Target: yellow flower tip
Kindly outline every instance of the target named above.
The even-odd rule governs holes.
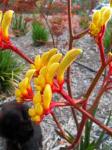
[[[35,57],[34,64],[37,71],[40,70],[41,64],[41,60],[40,55],[38,55]]]
[[[26,73],[25,77],[28,78],[29,82],[30,82],[36,70],[37,69],[29,69]]]
[[[105,25],[109,20],[111,18],[112,12],[111,8],[108,7],[103,13],[102,16],[102,25]]]
[[[36,104],[41,102],[42,100],[40,91],[37,91],[33,98],[33,102],[35,106]]]
[[[35,116],[31,118],[33,122],[37,122],[37,123],[41,121],[41,117],[38,115]]]
[[[35,86],[41,86],[39,87],[44,88],[46,82],[44,76],[40,74],[37,78],[34,79],[34,82]]]
[[[4,38],[8,38],[9,37],[8,30],[12,20],[12,18],[14,11],[13,10],[9,10],[5,12],[3,16],[2,25],[2,33]]]
[[[36,90],[41,92],[41,91],[44,89],[40,86],[35,85]]]
[[[52,93],[51,86],[48,84],[47,84],[44,90],[43,95],[43,105],[45,110],[49,109],[50,104],[52,99]]]
[[[60,53],[53,55],[50,59],[47,66],[49,67],[52,63],[57,63],[61,60],[62,56],[62,54]]]
[[[20,97],[21,95],[21,91],[18,89],[15,90],[15,95],[16,97]]]
[[[22,91],[22,90],[27,88],[29,85],[29,79],[27,77],[23,79],[18,85],[20,90]]]
[[[96,26],[98,24],[101,18],[101,14],[100,10],[96,10],[98,11],[95,11],[92,17],[92,21]]]
[[[43,54],[41,57],[41,67],[46,66],[47,62],[48,64],[49,55],[49,51],[44,53]]]
[[[34,117],[36,114],[36,112],[34,108],[30,108],[28,111],[28,113],[30,117]]]
[[[39,73],[41,75],[44,77],[46,76],[47,72],[47,67],[45,66],[43,67],[42,67]]]
[[[54,63],[50,65],[49,64],[48,71],[46,77],[46,79],[47,83],[52,84],[53,80],[53,79],[55,76],[59,67],[59,63]]]
[[[77,57],[78,56],[82,53],[82,50],[80,49],[73,49],[67,52],[67,53],[61,62],[58,69],[57,78],[59,83],[61,84],[63,82],[64,78],[64,73],[66,70],[70,65]]]
[[[35,105],[35,109],[36,113],[37,114],[41,116],[43,113],[43,108],[41,104],[39,103]]]

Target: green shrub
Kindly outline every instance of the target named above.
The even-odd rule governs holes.
[[[27,20],[26,22],[23,16],[24,15],[19,15],[15,14],[12,24],[12,28],[14,32],[15,35],[18,36],[25,35],[27,33],[28,29]]]
[[[1,92],[5,92],[9,94],[13,93],[14,88],[18,81],[21,69],[23,69],[21,65],[18,63],[17,58],[14,57],[10,51],[6,51],[4,52],[0,52],[0,92],[3,91]]]
[[[32,25],[32,37],[34,44],[38,45],[45,44],[48,40],[49,34],[45,27],[44,26],[44,25],[38,22],[33,22]]]

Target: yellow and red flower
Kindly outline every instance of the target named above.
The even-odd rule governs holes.
[[[92,22],[90,24],[90,28],[89,26],[90,32],[90,34],[95,37],[98,36],[98,35],[101,31],[106,25],[111,17],[112,13],[112,9],[109,7],[103,7],[99,10],[96,10],[93,15],[92,18]]]
[[[9,10],[7,11],[3,14],[2,10],[1,12],[0,10],[0,45],[4,44],[4,42],[8,42],[9,40],[9,33],[8,35],[9,26],[10,26],[13,14],[13,10]]]
[[[38,55],[36,57],[34,61],[34,65],[33,63],[30,68],[26,73],[25,78],[19,83],[18,88],[15,93],[16,94],[16,98],[18,102],[22,102],[32,100],[33,104],[32,108],[29,109],[29,114],[31,117],[33,121],[40,122],[44,116],[45,115],[47,115],[51,110],[54,102],[52,100],[52,96],[54,92],[58,92],[62,90],[62,86],[64,82],[64,74],[67,69],[72,62],[76,59],[79,54],[81,54],[82,50],[78,49],[73,49],[67,52],[65,56],[63,58],[61,53],[57,53],[57,49],[54,48],[54,49],[48,51],[43,54],[42,56]]]

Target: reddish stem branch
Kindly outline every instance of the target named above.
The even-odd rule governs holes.
[[[64,131],[61,126],[61,125],[58,120],[54,112],[51,112],[51,114],[57,126],[61,133],[61,134],[63,137],[65,139],[69,142]]]
[[[93,113],[96,108],[97,108],[100,101],[101,97],[105,91],[107,87],[107,84],[103,86],[100,90],[98,94],[91,107],[88,111],[92,113]]]
[[[9,49],[10,49],[20,56],[22,58],[28,62],[28,63],[33,64],[33,61],[24,53],[18,48],[11,44],[9,45]]]
[[[71,20],[72,17],[72,13],[71,12],[72,8],[71,10],[72,5],[72,1],[71,0],[67,0],[68,10],[68,20],[69,34],[69,50],[72,49],[73,39],[72,23],[72,18]],[[71,85],[70,78],[70,72],[71,68],[69,67],[67,70],[67,81],[68,79],[67,86],[68,92],[71,97],[72,97]],[[75,110],[72,108],[71,109],[75,123],[76,123],[77,128],[78,130],[78,122]]]
[[[106,66],[105,64],[104,66],[102,65],[98,71],[96,75],[88,89],[84,97],[85,100],[88,101],[89,97],[94,89],[102,74]]]
[[[88,118],[94,122],[95,123],[101,128],[105,131],[108,132],[106,133],[112,136],[112,128],[110,128],[105,125],[104,125],[98,120],[88,112],[85,110],[76,106],[73,107],[75,108],[87,116],[87,118]]]
[[[66,94],[66,92],[62,91],[61,92],[61,93],[64,98],[69,99],[69,102],[71,101],[71,105],[76,109],[78,110],[84,115],[95,123],[103,129],[110,135],[112,135],[112,129],[111,129],[104,125],[98,120],[95,118],[93,118],[95,117],[91,115],[93,114],[91,114],[82,108],[81,108],[75,104],[73,104],[73,100],[71,100],[69,98]],[[86,102],[86,101],[85,100],[85,102]]]
[[[100,56],[102,64],[103,65],[105,65],[105,55],[104,50],[103,39],[105,31],[105,26],[103,26],[101,30],[101,31],[96,39],[96,42],[99,48],[100,52]]]
[[[76,34],[73,36],[73,40],[78,39],[82,37],[89,32],[89,28],[86,29],[80,33]]]
[[[83,113],[82,118],[82,120],[80,124],[79,128],[77,132],[77,135],[74,141],[69,148],[72,149],[73,148],[79,143],[83,130],[87,120],[87,118]],[[86,109],[87,104],[86,102],[83,106],[84,109]]]

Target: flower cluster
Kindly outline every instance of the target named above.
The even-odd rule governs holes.
[[[90,34],[95,37],[98,36],[98,35],[101,31],[104,26],[105,28],[105,26],[109,20],[112,14],[112,11],[110,7],[103,7],[99,10],[96,10],[93,15],[92,17],[92,21],[90,25]]]
[[[54,92],[58,92],[62,90],[62,86],[64,82],[64,74],[66,70],[69,66],[77,57],[82,51],[79,49],[73,49],[67,52],[65,56],[62,59],[62,55],[61,53],[57,53],[57,49],[54,48],[54,49],[48,51],[43,54],[42,56],[38,55],[36,57],[34,61],[34,64],[32,64],[30,69],[26,72],[25,78],[19,83],[18,88],[15,93],[16,94],[16,98],[18,102],[31,101],[33,102],[33,104],[32,108],[29,109],[29,114],[31,117],[33,121],[40,122],[44,116],[45,115],[47,115],[50,111],[52,107],[51,108],[52,100],[52,96]]]
[[[11,23],[12,18],[13,14],[13,11],[11,10],[6,11],[3,15],[3,13],[2,11],[0,11],[0,25],[1,23],[0,28],[0,45],[5,44],[2,42],[6,42],[9,41],[9,37],[8,30]]]

